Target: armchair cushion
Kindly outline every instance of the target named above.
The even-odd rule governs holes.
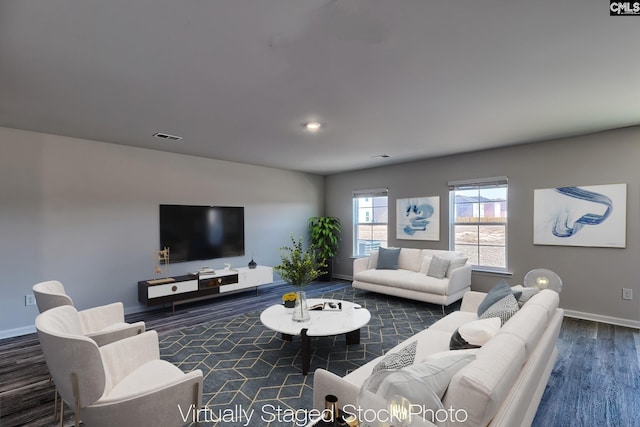
[[[102,358],[107,379],[107,383],[105,386],[105,395],[110,394],[111,390],[124,379],[137,369],[153,361],[160,359],[158,337],[156,331],[148,331],[144,333],[111,343],[100,348],[100,353]],[[135,353],[135,357],[130,356]]]
[[[125,377],[100,399],[99,403],[106,403],[112,401],[123,400],[150,393],[158,389],[163,388],[183,378],[185,374],[178,368],[169,362],[162,360],[154,360],[140,366]]]

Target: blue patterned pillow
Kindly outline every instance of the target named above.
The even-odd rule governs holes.
[[[480,319],[486,319],[494,317],[500,318],[502,325],[509,320],[509,318],[515,314],[519,310],[519,306],[517,301],[515,297],[511,292],[509,294],[489,307],[480,317]]]
[[[477,311],[477,315],[480,316],[491,306],[500,300],[508,295],[512,295],[511,289],[507,282],[502,280],[492,288],[487,294],[484,299],[479,306]]]
[[[397,353],[391,353],[384,357],[373,369],[372,373],[385,369],[401,369],[414,363],[417,346],[417,341],[413,341]]]

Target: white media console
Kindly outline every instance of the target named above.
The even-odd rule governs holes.
[[[257,266],[253,269],[245,267],[217,270],[172,277],[170,282],[156,283],[152,280],[138,281],[138,293],[139,301],[147,306],[170,303],[174,306],[176,304],[205,298],[209,298],[253,288],[257,290],[259,286],[273,282],[273,268],[265,266]]]

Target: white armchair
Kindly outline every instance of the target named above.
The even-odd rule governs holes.
[[[195,420],[190,418],[185,421],[184,414],[196,414],[201,402],[203,375],[199,369],[185,374],[180,369],[168,362],[160,359],[157,332],[150,331],[99,347],[96,342],[85,336],[80,315],[74,307],[66,305],[45,311],[36,318],[36,328],[47,365],[62,398],[74,409],[77,427],[81,419],[86,426],[178,426]]]
[[[131,336],[139,334],[145,331],[145,322],[128,323],[124,322],[124,305],[118,302],[85,310],[79,312],[83,334],[93,339],[100,346]],[[66,294],[61,281],[47,281],[36,284],[32,288],[39,311],[42,313],[52,308],[64,305],[73,306],[73,300]]]

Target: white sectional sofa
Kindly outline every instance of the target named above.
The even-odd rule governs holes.
[[[390,350],[387,355],[399,352],[413,342],[418,341],[414,363],[459,352],[475,352],[475,359],[452,376],[442,400],[445,409],[464,410],[466,415],[465,422],[458,421],[453,425],[474,427],[487,426],[498,427],[529,426],[533,419],[557,357],[557,341],[563,317],[563,310],[558,308],[559,296],[553,291],[544,289],[532,297],[480,348],[473,350],[449,350],[451,337],[460,326],[478,320],[477,309],[486,294],[472,291],[465,293],[460,311],[453,312],[417,334]],[[320,410],[324,409],[324,397],[329,394],[337,395],[341,407],[356,405],[360,387],[371,375],[374,368],[384,356],[381,356],[343,377],[322,369],[315,370],[314,380],[314,407]]]
[[[463,297],[464,293],[470,290],[471,280],[471,265],[462,253],[450,251],[425,249],[401,248],[397,262],[397,269],[389,268],[381,269],[377,268],[379,255],[378,251],[374,251],[370,257],[358,258],[354,260],[353,269],[353,287],[370,291],[412,299],[447,306]],[[449,261],[445,276],[440,278],[427,275],[430,271],[434,257]]]

